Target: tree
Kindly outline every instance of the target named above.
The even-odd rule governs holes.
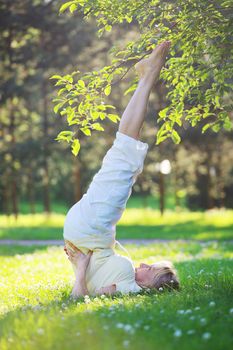
[[[99,0],[94,2],[90,0],[75,0],[64,3],[60,9],[60,14],[68,9],[72,13],[79,10],[85,19],[95,18],[99,28],[98,33],[100,37],[106,32],[110,32],[114,27],[124,22],[138,26],[140,33],[138,40],[129,42],[124,48],[112,47],[111,53],[115,55],[110,65],[104,67],[98,71],[94,70],[83,74],[79,71],[64,76],[56,75],[52,77],[59,88],[58,95],[55,101],[55,111],[66,117],[68,126],[76,128],[63,131],[58,135],[57,140],[64,140],[71,144],[72,151],[76,156],[81,148],[79,139],[80,131],[87,136],[91,136],[92,130],[104,131],[101,122],[107,118],[116,123],[120,118],[111,111],[115,107],[105,103],[105,99],[111,92],[114,87],[140,59],[147,56],[157,44],[165,39],[171,40],[172,48],[165,69],[161,72],[161,77],[168,89],[167,98],[168,105],[160,111],[158,120],[160,128],[157,134],[157,144],[170,137],[175,143],[180,143],[180,133],[184,124],[188,123],[193,127],[200,125],[203,133],[210,129],[216,132],[223,128],[229,131],[232,127],[231,119],[232,73],[233,69],[232,48],[233,31],[232,0],[201,1],[171,0],[141,0],[137,1],[111,0]],[[125,94],[132,92],[136,87],[138,79],[133,79]]]

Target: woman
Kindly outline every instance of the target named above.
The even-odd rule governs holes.
[[[139,134],[145,117],[147,104],[152,87],[159,77],[160,72],[164,64],[170,45],[170,41],[165,41],[155,48],[149,57],[138,62],[135,67],[139,75],[139,81],[138,86],[122,116],[114,143],[103,159],[102,167],[94,177],[86,193],[79,202],[74,205],[68,212],[64,226],[65,251],[74,268],[76,279],[71,296],[78,297],[83,295],[110,294],[117,292],[127,293],[140,291],[144,288],[158,288],[167,286],[178,288],[179,284],[173,265],[169,262],[158,262],[152,265],[142,264],[135,269],[131,260],[114,252],[115,242],[116,224],[121,217],[137,177],[142,172],[144,162],[148,149],[148,144],[139,140]]]

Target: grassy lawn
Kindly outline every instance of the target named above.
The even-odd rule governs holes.
[[[149,238],[172,239],[183,239],[206,240],[216,239],[219,240],[226,240],[233,239],[233,210],[220,210],[205,212],[196,212],[180,211],[182,212],[167,211],[162,218],[157,210],[150,208],[127,208],[124,213],[117,227],[117,236],[119,239],[124,238]],[[16,222],[15,217],[0,216],[0,239],[62,239],[62,230],[65,216],[64,214],[54,213],[49,216],[40,213],[35,215],[27,214],[21,214]]]
[[[138,246],[130,245],[126,246],[136,264],[142,262],[151,263],[160,259],[170,259],[174,262],[179,274],[182,288],[180,292],[173,292],[143,293],[139,295],[123,296],[117,296],[110,298],[94,298],[83,300],[71,301],[69,297],[74,277],[72,269],[62,250],[62,247],[38,247],[0,246],[0,349],[44,349],[107,349],[139,349],[199,349],[226,350],[231,348],[232,343],[231,332],[233,313],[232,290],[232,270],[233,244],[229,242],[210,242],[202,244],[194,241],[189,243],[179,242],[160,243],[148,246],[144,245]]]

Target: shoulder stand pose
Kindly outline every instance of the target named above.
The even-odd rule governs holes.
[[[68,211],[64,226],[65,251],[74,269],[76,280],[72,292],[72,297],[78,297],[83,295],[112,294],[116,292],[128,293],[140,291],[144,288],[157,288],[164,287],[179,288],[179,282],[174,268],[171,262],[165,261],[157,262],[151,265],[141,264],[135,269],[130,259],[115,253],[114,249],[115,245],[116,224],[121,217],[138,175],[142,172],[144,162],[148,149],[148,144],[139,140],[139,135],[145,118],[147,105],[151,90],[155,82],[159,79],[159,74],[165,62],[171,42],[165,41],[158,45],[149,56],[136,64],[135,68],[139,75],[139,81],[138,86],[122,116],[114,143],[105,156],[103,160],[101,168],[93,179],[85,195]]]

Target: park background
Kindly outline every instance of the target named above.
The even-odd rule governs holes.
[[[151,95],[146,118],[141,135],[141,141],[149,143],[149,151],[145,161],[143,172],[138,178],[124,213],[117,227],[117,237],[125,243],[134,261],[151,263],[156,259],[172,259],[179,273],[183,290],[173,298],[165,293],[119,298],[98,298],[75,303],[68,298],[72,285],[73,275],[60,246],[37,242],[17,244],[17,240],[61,240],[63,224],[66,212],[86,191],[95,173],[99,170],[104,156],[113,143],[118,125],[107,118],[103,121],[104,131],[93,131],[91,137],[80,135],[81,149],[77,157],[71,153],[69,145],[54,140],[60,132],[67,129],[65,118],[55,112],[53,100],[56,95],[55,82],[49,78],[55,74],[69,74],[77,69],[83,72],[97,70],[111,63],[111,48],[116,45],[123,48],[129,40],[136,40],[141,33],[136,22],[124,22],[99,36],[94,18],[84,19],[79,12],[58,14],[62,1],[23,0],[18,2],[1,1],[0,25],[2,34],[0,41],[1,63],[0,168],[0,215],[1,309],[0,349],[43,348],[61,348],[63,344],[82,346],[93,349],[104,349],[141,348],[147,338],[147,348],[152,350],[155,339],[160,346],[170,350],[174,341],[182,349],[230,348],[230,318],[233,310],[231,301],[233,217],[233,144],[232,131],[221,130],[217,132],[209,130],[202,134],[202,126],[191,127],[186,121],[180,134],[182,141],[178,145],[168,139],[156,146],[157,119],[159,111],[167,105],[167,88],[162,80],[154,88]],[[136,74],[132,68],[126,76],[113,87],[110,95],[106,97],[106,102],[115,106],[118,116],[122,114],[131,96],[123,94]],[[133,239],[158,239],[150,244],[141,244]],[[58,329],[60,333],[54,336]]]

